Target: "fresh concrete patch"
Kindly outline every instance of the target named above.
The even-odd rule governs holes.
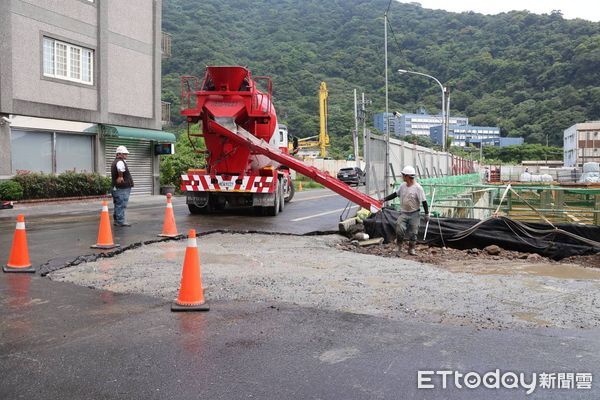
[[[285,302],[326,309],[382,316],[395,319],[408,318],[489,328],[548,326],[566,328],[588,328],[600,326],[600,281],[595,279],[563,279],[542,275],[501,275],[450,271],[416,261],[348,252],[337,248],[345,239],[337,235],[303,236],[215,233],[198,238],[206,301],[229,300],[276,303]],[[186,241],[168,241],[139,247],[111,257],[66,268],[50,274],[51,279],[119,292],[146,294],[172,300],[177,296]]]

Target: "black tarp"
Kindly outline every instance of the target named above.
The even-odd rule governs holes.
[[[426,240],[422,241],[426,223],[422,218],[418,236],[420,242],[435,246],[444,246],[458,249],[483,248],[489,245],[497,245],[504,249],[537,254],[557,260],[575,255],[588,255],[598,253],[600,249],[563,233],[556,231],[550,224],[517,222],[505,217],[486,220],[479,227],[466,237],[457,239],[467,230],[482,221],[474,219],[450,218],[435,218],[431,217]],[[383,237],[386,244],[395,240],[395,225],[399,212],[386,208],[364,220],[365,231],[372,238]],[[600,242],[600,226],[569,224],[555,224],[557,228],[587,239]],[[536,230],[553,232],[534,232]]]

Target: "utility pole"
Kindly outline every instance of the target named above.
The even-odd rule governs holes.
[[[445,142],[444,144],[448,149],[449,150],[450,145],[446,145],[449,140],[449,133],[450,111],[450,91],[449,87],[445,87],[446,100],[445,119],[446,117],[445,124],[443,124]],[[452,143],[450,140],[450,144]]]
[[[480,144],[480,159],[479,157],[480,166],[482,166],[483,162],[483,144],[484,139],[482,138],[481,137]]]
[[[544,149],[545,157],[545,161],[546,167],[548,164],[548,158],[547,154],[548,150],[548,132],[546,135],[546,148]]]
[[[370,169],[370,158],[369,149],[370,145],[369,140],[370,135],[367,134],[366,119],[367,118],[366,105],[372,104],[370,100],[365,100],[365,95],[366,94],[362,93],[362,99],[358,105],[357,110],[357,122],[362,122],[363,151],[363,157],[365,161],[366,185],[366,190],[369,194],[371,170]],[[358,123],[356,124],[357,128],[358,128]]]
[[[360,167],[359,152],[358,128],[358,108],[357,95],[357,91],[358,90],[354,89],[354,112],[355,124],[355,128],[353,132],[353,141],[354,153],[355,163],[357,167]],[[363,152],[363,157],[365,156]]]
[[[389,102],[388,79],[388,43],[387,32],[388,30],[387,23],[388,25],[387,10],[384,15],[384,33],[385,65],[385,110],[384,119],[386,123],[385,126],[385,149],[384,172],[384,196],[388,196],[389,182],[389,154],[390,142],[389,111]]]

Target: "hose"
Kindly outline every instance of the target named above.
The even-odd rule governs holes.
[[[536,238],[529,233],[534,233],[540,235],[544,238],[551,235],[562,234],[593,247],[600,248],[600,242],[595,241],[575,234],[556,227],[553,229],[547,229],[543,230],[532,228],[518,221],[516,221],[508,217],[504,216],[500,217],[511,230],[518,238],[526,243],[531,244],[524,240],[513,228],[514,227],[521,231],[521,234],[530,237],[532,240]],[[469,236],[485,223],[494,217],[490,217],[479,222],[467,229],[458,232],[448,240],[451,241],[456,241],[461,240]],[[546,248],[538,246],[532,245],[533,247]]]

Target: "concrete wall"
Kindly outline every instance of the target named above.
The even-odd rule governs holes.
[[[452,155],[448,153],[436,151],[431,149],[395,139],[390,139],[390,155],[389,160],[392,165],[394,174],[399,181],[401,178],[401,172],[404,166],[411,165],[417,170],[417,177],[424,178],[452,175]],[[367,165],[367,189],[371,192],[375,191],[383,193],[386,185],[385,180],[385,141],[382,136],[370,134],[368,142],[368,147],[367,156],[365,160]],[[394,179],[390,172],[391,179]]]
[[[153,21],[154,3],[150,0],[109,0],[108,5],[108,26],[109,32],[108,61],[108,92],[109,100],[108,109],[109,113],[120,114],[145,118],[154,118],[154,102],[157,101],[154,97],[155,86],[153,80],[155,48],[154,50],[155,31],[154,26],[147,21]],[[156,129],[160,129],[160,122]]]
[[[11,15],[8,10],[10,10],[10,0],[0,0],[0,113],[4,113],[8,114],[12,109],[12,52],[11,19]]]
[[[161,55],[160,51],[161,27],[161,0],[105,0],[92,3],[81,0],[0,0],[0,113],[98,123],[105,123],[161,130],[160,95]],[[63,41],[95,50],[94,84],[90,86],[43,76],[42,61],[43,50],[42,39],[44,35]]]
[[[335,160],[315,159],[309,158],[302,161],[309,166],[313,166],[320,170],[328,173],[332,176],[337,176],[337,172],[342,168],[351,167],[356,167],[356,161],[340,160]],[[364,170],[364,162],[360,162],[360,168]]]
[[[4,179],[8,179],[12,174],[11,167],[12,169],[10,138],[10,125],[1,120],[0,121],[0,180]],[[0,118],[4,117],[8,118],[8,114],[0,114]]]

